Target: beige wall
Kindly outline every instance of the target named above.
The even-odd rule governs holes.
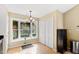
[[[79,27],[76,26],[79,26],[79,5],[76,6],[65,13],[64,14],[64,28],[68,29],[67,33],[68,33],[67,37],[68,35],[68,44],[69,46],[69,41],[72,40],[79,40]]]
[[[56,11],[50,13],[40,18],[40,20],[48,20],[50,17],[52,21],[53,20],[52,24],[53,23],[54,23],[53,26],[54,24],[53,33],[54,31],[53,36],[54,36],[53,39],[53,47],[56,51],[57,45],[56,46],[57,42],[56,44],[57,40],[57,31],[55,30],[60,29],[64,28],[63,27],[63,15],[60,11],[56,10]]]
[[[29,17],[25,15],[18,14],[16,13],[8,12],[8,16],[11,17],[24,19],[28,19]]]
[[[56,15],[57,25],[57,29],[63,29],[63,13],[59,12],[61,11],[56,11]]]

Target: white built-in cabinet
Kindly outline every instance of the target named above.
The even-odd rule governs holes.
[[[42,18],[39,22],[39,38],[40,42],[51,48],[53,48],[53,20],[49,18],[48,20],[42,20]]]
[[[53,48],[56,52],[57,46],[57,29],[63,29],[63,15],[60,11],[56,10],[56,11],[47,15],[40,18],[39,21],[39,41],[44,44],[51,48]]]

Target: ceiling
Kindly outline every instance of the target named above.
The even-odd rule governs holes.
[[[32,12],[32,16],[37,17],[38,17],[38,18],[43,16],[47,14],[56,10],[58,10],[62,12],[63,13],[67,11],[76,5],[72,4],[6,4],[5,6],[7,7],[8,11],[17,13],[25,15],[29,15],[29,10],[33,11]]]

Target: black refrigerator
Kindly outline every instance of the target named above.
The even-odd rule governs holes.
[[[67,49],[67,30],[65,29],[57,29],[57,52],[64,53]]]

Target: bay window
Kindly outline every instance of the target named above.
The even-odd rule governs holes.
[[[13,39],[18,39],[18,37],[23,38],[27,37],[25,38],[30,37],[36,37],[38,34],[37,35],[38,31],[37,32],[38,29],[38,25],[37,27],[38,23],[37,25],[38,22],[37,21],[33,22],[32,23],[23,21],[21,22],[22,21],[17,21],[13,20]]]

